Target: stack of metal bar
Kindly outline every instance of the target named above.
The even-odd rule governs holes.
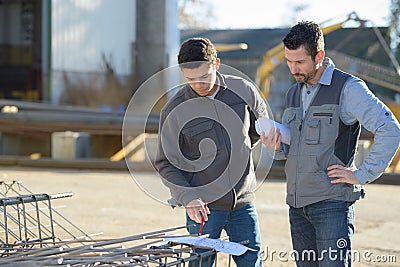
[[[54,207],[52,201],[60,198],[71,197],[73,193],[43,194],[34,194],[19,181],[0,182],[0,210],[3,214],[0,218],[0,266],[166,266],[187,266],[191,262],[200,260],[200,264],[206,262],[211,266],[211,258],[216,258],[217,253],[214,249],[202,247],[200,251],[195,245],[184,244],[163,240],[168,236],[176,236],[185,226],[176,227],[127,237],[112,239],[105,239],[93,238],[99,234],[86,234],[58,211]]]
[[[162,242],[163,238],[168,234],[179,229],[179,227],[144,234],[115,239],[84,241],[86,245],[73,246],[77,241],[68,241],[50,242],[52,246],[33,246],[10,249],[0,259],[0,266],[89,266],[188,266],[189,263],[195,261],[206,262],[206,266],[210,266],[211,258],[216,256],[216,251],[210,248],[203,248],[200,253],[196,251],[197,247],[190,245],[171,242]]]

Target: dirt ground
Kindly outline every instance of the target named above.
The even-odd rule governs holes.
[[[3,181],[21,181],[24,186],[34,193],[41,193],[54,194],[65,192],[73,192],[73,197],[52,200],[52,205],[69,220],[87,234],[103,233],[98,237],[105,238],[118,238],[176,227],[184,225],[184,210],[180,208],[173,209],[149,195],[149,189],[157,190],[159,180],[156,174],[150,172],[136,173],[132,176],[128,171],[105,171],[6,167],[2,167],[0,174]],[[356,232],[353,242],[353,251],[358,253],[360,259],[355,259],[353,266],[357,267],[372,266],[400,266],[400,205],[399,200],[400,186],[371,184],[367,188],[368,197],[356,204]],[[289,255],[291,248],[288,219],[287,213],[288,209],[285,204],[285,181],[269,179],[258,189],[256,202],[259,215],[264,252],[264,266],[296,266]],[[220,261],[218,266],[225,266],[227,261]],[[146,181],[146,185],[139,184],[134,181]]]

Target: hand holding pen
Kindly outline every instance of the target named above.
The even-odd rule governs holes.
[[[190,201],[186,207],[186,211],[188,215],[191,219],[197,223],[205,225],[203,224],[208,220],[208,216],[206,215],[210,214],[210,212],[209,207],[208,209],[207,204],[200,199],[197,199]]]
[[[205,222],[205,216],[202,216],[202,219],[200,225],[199,235],[202,235],[203,234],[203,230]],[[208,210],[208,208],[206,203],[203,204],[204,209]]]

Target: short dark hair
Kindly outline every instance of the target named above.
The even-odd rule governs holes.
[[[319,26],[315,23],[310,21],[302,21],[296,25],[291,28],[283,40],[284,45],[287,49],[292,50],[298,49],[302,44],[312,57],[314,59],[319,51],[324,50],[324,37],[322,31]]]
[[[198,61],[208,62],[211,64],[216,64],[217,54],[215,47],[209,39],[200,37],[195,38],[191,38],[182,43],[178,56],[178,64],[182,64],[192,62],[200,62]],[[195,65],[190,64],[189,68],[197,68],[200,64],[193,63]]]

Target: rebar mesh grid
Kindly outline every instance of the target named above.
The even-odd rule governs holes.
[[[35,246],[44,247],[51,246],[60,241],[72,240],[76,242],[82,240],[93,240],[92,237],[96,234],[87,234],[75,225],[52,206],[52,201],[57,199],[71,197],[74,195],[70,192],[53,194],[35,194],[22,184],[22,182],[16,181],[8,182],[0,181],[0,253],[7,253],[12,249],[19,247],[28,247]]]
[[[145,266],[149,267],[158,266],[189,266],[189,262],[196,262],[199,267],[211,266],[213,259],[217,260],[217,251],[211,248],[197,246],[169,241],[164,241],[164,238],[172,235],[175,237],[180,235],[174,232],[186,228],[186,226],[175,227],[143,234],[114,239],[94,239],[95,234],[89,235],[85,233],[59,212],[52,205],[52,200],[69,197],[73,195],[72,193],[42,194],[36,194],[32,192],[18,181],[6,182],[0,180],[0,266]]]

